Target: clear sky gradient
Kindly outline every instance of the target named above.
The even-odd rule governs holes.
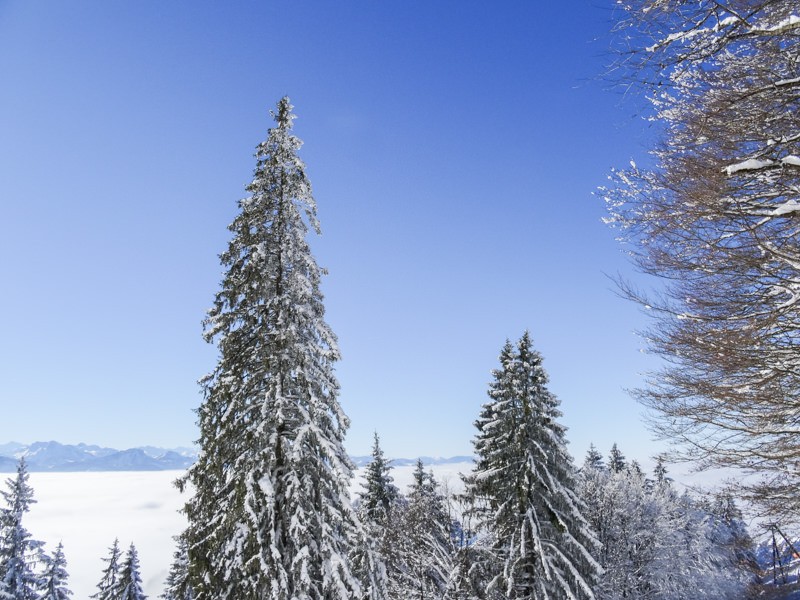
[[[649,133],[641,98],[626,99],[603,80],[615,15],[613,0],[548,2],[405,1],[401,2],[4,1],[0,5],[0,307],[3,320],[0,354],[1,440],[84,442],[120,447],[189,445],[197,436],[193,411],[202,399],[196,381],[213,367],[217,351],[201,340],[201,321],[222,278],[217,256],[225,248],[232,219],[254,168],[253,151],[272,123],[268,112],[282,95],[290,95],[298,118],[294,123],[317,199],[323,235],[310,240],[316,259],[330,271],[323,284],[328,320],[339,338],[343,359],[338,366],[342,405],[352,421],[346,445],[352,454],[368,454],[375,429],[390,456],[471,454],[473,427],[502,344],[529,328],[561,402],[573,454],[581,457],[592,440],[605,454],[614,440],[630,455],[646,456],[657,450],[640,418],[641,410],[623,389],[639,385],[649,364],[633,331],[645,323],[637,308],[616,296],[607,275],[631,272],[612,232],[601,223],[604,205],[593,193],[613,167],[644,159]]]

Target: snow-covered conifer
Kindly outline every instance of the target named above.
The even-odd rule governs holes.
[[[120,592],[117,600],[146,600],[147,596],[143,592],[138,553],[132,542],[121,565],[119,576],[119,586]]]
[[[581,501],[576,497],[572,461],[566,450],[565,428],[556,421],[561,415],[558,400],[546,389],[547,379],[539,353],[533,350],[529,334],[525,332],[515,350],[508,341],[501,351],[499,369],[495,370],[489,393],[490,399],[476,424],[478,431],[474,444],[477,459],[474,477],[468,482],[473,495],[484,500],[486,509],[482,519],[483,525],[493,536],[494,551],[502,562],[502,571],[489,585],[489,589],[509,599],[571,598],[593,598],[592,585],[599,568],[591,553],[596,544],[591,528],[581,513]]]
[[[619,449],[616,443],[614,443],[610,451],[608,461],[608,467],[611,471],[616,473],[624,471],[627,467],[627,463],[623,454]]]
[[[481,541],[461,547],[453,558],[453,566],[448,583],[446,597],[450,600],[502,600],[502,595],[495,590],[487,591],[488,584],[500,575],[499,565],[489,545]]]
[[[665,463],[664,457],[660,454],[656,459],[656,464],[654,468],[654,473],[655,479],[658,484],[662,484],[668,480],[667,475],[667,469]]]
[[[190,583],[189,572],[188,545],[183,534],[175,537],[177,545],[175,552],[173,554],[173,561],[165,583],[165,592],[159,597],[163,600],[194,600],[194,594]]]
[[[445,593],[453,566],[453,557],[455,549],[451,535],[452,520],[446,506],[446,500],[439,490],[438,485],[432,473],[425,473],[422,461],[418,459],[406,507],[403,512],[403,530],[406,543],[405,562],[408,570],[405,585],[406,597],[442,598]]]
[[[584,462],[583,469],[590,469],[601,470],[605,468],[602,456],[593,444],[590,444],[590,448],[587,452]]]
[[[39,600],[68,600],[72,593],[67,584],[67,580],[69,576],[66,567],[67,563],[63,549],[63,544],[59,543],[52,557],[47,557],[45,564],[43,592]]]
[[[363,492],[358,494],[360,503],[359,510],[362,520],[366,522],[381,523],[387,519],[393,506],[398,500],[400,494],[398,488],[394,485],[391,473],[391,462],[385,458],[377,432],[375,432],[372,453],[372,459],[365,469],[364,481],[362,484]]]
[[[23,515],[30,510],[30,505],[36,502],[33,497],[33,490],[28,482],[29,476],[24,458],[18,462],[16,477],[7,479],[7,491],[1,492],[6,505],[0,512],[0,600],[37,600],[39,596],[38,592],[44,585],[43,579],[36,569],[38,563],[43,562],[42,542],[32,539],[30,534],[23,525]]]
[[[367,593],[375,599],[382,593],[371,567],[360,574],[369,581],[359,581],[351,568],[349,552],[364,536],[347,494],[353,468],[342,443],[349,423],[337,400],[339,386],[332,368],[339,355],[336,338],[325,321],[320,282],[323,272],[313,257],[305,238],[309,227],[319,232],[315,205],[305,167],[297,154],[302,142],[292,134],[293,110],[288,98],[282,98],[273,114],[276,124],[257,148],[255,174],[231,226],[232,239],[220,259],[226,273],[204,324],[204,339],[218,344],[218,366],[202,380],[204,399],[199,409],[200,455],[181,484],[190,483],[195,495],[185,505],[191,579],[197,600],[220,600],[309,598],[348,599]]]
[[[116,537],[109,551],[108,557],[101,559],[107,564],[103,570],[101,579],[97,585],[98,592],[90,597],[96,600],[118,600],[121,594],[120,581],[120,575],[121,563],[120,565],[121,552],[118,539]]]
[[[351,559],[358,577],[363,579],[363,574],[375,571],[381,585],[386,585],[390,591],[392,581],[396,581],[402,574],[402,541],[399,525],[401,515],[398,510],[402,497],[391,476],[392,463],[385,458],[377,432],[375,432],[372,453],[372,459],[365,469],[365,474],[362,491],[358,493],[358,513],[362,522],[365,539],[351,550]]]

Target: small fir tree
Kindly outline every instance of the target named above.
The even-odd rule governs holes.
[[[378,434],[375,431],[372,452],[372,459],[365,469],[364,481],[362,484],[363,492],[359,493],[360,506],[359,511],[362,521],[378,524],[385,523],[389,516],[392,508],[397,503],[399,496],[399,489],[394,485],[391,473],[392,468],[391,461],[386,459],[381,448]]]
[[[30,534],[23,525],[23,518],[35,501],[33,497],[33,490],[28,482],[29,476],[24,458],[18,462],[16,477],[7,479],[7,491],[1,492],[6,504],[0,513],[0,600],[37,600],[39,596],[38,592],[44,585],[43,579],[36,571],[37,564],[43,561],[42,542],[32,539]]]
[[[616,443],[614,443],[609,453],[608,466],[612,472],[617,473],[624,471],[627,467],[627,463],[623,454],[619,449]]]
[[[194,600],[194,595],[189,578],[189,568],[188,545],[184,536],[180,535],[175,537],[177,546],[173,556],[173,561],[165,583],[165,592],[159,597],[163,600]]]
[[[492,535],[495,554],[501,562],[501,571],[488,586],[490,592],[498,593],[508,599],[536,599],[565,597],[593,598],[592,586],[596,572],[601,570],[590,553],[597,543],[589,525],[581,513],[582,504],[574,492],[575,484],[571,459],[566,450],[565,429],[559,423],[558,400],[546,389],[547,377],[541,365],[542,358],[532,347],[530,336],[526,331],[514,349],[507,341],[501,352],[499,369],[493,372],[494,378],[489,391],[489,400],[476,424],[478,431],[475,439],[476,467],[469,492],[485,501],[483,525]]]
[[[372,452],[372,459],[366,468],[362,491],[358,495],[358,513],[362,523],[365,539],[351,550],[351,560],[358,578],[362,580],[367,573],[374,572],[381,586],[387,586],[387,591],[391,591],[392,583],[397,580],[402,570],[402,560],[399,549],[402,544],[398,527],[399,518],[398,509],[402,501],[401,494],[393,482],[391,461],[386,459],[381,448],[378,434],[375,431]]]
[[[447,587],[446,597],[450,600],[484,600],[497,594],[487,594],[487,586],[499,573],[499,566],[492,549],[492,534],[485,530],[478,534],[479,523],[485,518],[485,502],[472,493],[476,482],[474,473],[460,475],[465,488],[463,493],[452,495],[451,500],[455,505],[455,511],[461,515],[461,520],[453,538],[456,551],[453,561],[453,565]]]
[[[69,576],[66,568],[67,562],[63,550],[63,545],[60,541],[52,557],[48,557],[45,562],[44,583],[44,588],[43,593],[40,597],[40,600],[68,600],[72,593],[66,584]]]
[[[654,468],[654,475],[656,483],[660,485],[670,480],[667,476],[668,471],[666,467],[664,457],[661,455],[659,455],[656,460],[656,464]]]
[[[402,528],[406,542],[406,563],[410,577],[406,582],[406,597],[440,598],[444,596],[453,566],[453,557],[455,550],[451,534],[452,520],[446,506],[446,500],[439,491],[438,486],[432,473],[425,473],[422,461],[418,458],[406,507],[404,511]]]
[[[605,467],[602,456],[593,444],[590,444],[590,448],[587,452],[584,462],[583,469],[603,470]]]
[[[119,600],[146,600],[147,596],[143,592],[138,555],[133,542],[129,548],[122,563],[119,576],[119,583],[120,593],[118,597]]]
[[[743,572],[755,575],[758,570],[757,562],[754,551],[755,545],[744,521],[742,513],[729,491],[723,491],[716,495],[707,508],[710,517],[709,521],[712,532],[711,539],[713,544],[717,547],[727,548],[731,561],[737,565]]]
[[[122,590],[120,586],[121,552],[118,539],[116,537],[109,551],[108,557],[101,559],[107,564],[103,570],[101,579],[97,585],[98,592],[90,597],[96,600],[118,600]]]

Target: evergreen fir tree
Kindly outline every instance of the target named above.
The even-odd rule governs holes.
[[[73,593],[67,586],[68,573],[66,569],[67,562],[63,550],[63,544],[59,543],[52,557],[50,557],[45,561],[44,586],[43,594],[40,596],[40,600],[68,600]]]
[[[624,471],[626,469],[627,465],[624,455],[619,449],[616,443],[614,443],[609,453],[608,466],[612,472],[617,473]]]
[[[667,469],[665,463],[664,457],[660,454],[656,459],[656,464],[654,468],[654,474],[656,483],[660,485],[670,480],[667,476]]]
[[[220,355],[216,368],[201,381],[205,397],[199,411],[200,455],[179,487],[189,482],[196,493],[187,503],[190,573],[197,600],[228,600],[309,598],[332,599],[382,595],[380,584],[372,570],[376,562],[367,556],[363,582],[353,575],[349,555],[353,545],[362,543],[364,537],[347,495],[353,468],[342,443],[349,423],[337,400],[339,387],[332,368],[339,355],[336,338],[325,322],[320,280],[323,272],[314,260],[305,238],[309,226],[319,233],[315,203],[303,163],[297,154],[302,142],[292,134],[293,110],[288,98],[281,99],[274,114],[276,123],[257,150],[255,176],[247,188],[249,196],[239,202],[240,212],[229,227],[233,237],[220,259],[227,272],[204,324],[205,340],[217,343]]]
[[[603,470],[605,467],[602,456],[593,444],[590,444],[590,448],[587,452],[584,462],[583,468],[586,469]]]
[[[403,529],[407,547],[406,554],[406,563],[410,580],[406,581],[406,597],[441,598],[445,593],[453,566],[453,557],[455,550],[451,536],[452,521],[445,505],[445,499],[441,494],[432,473],[425,473],[422,461],[418,459],[406,507],[403,514]]]
[[[572,462],[566,450],[565,429],[556,421],[561,415],[557,399],[546,389],[547,377],[541,365],[541,356],[533,350],[529,334],[525,332],[515,350],[507,341],[500,354],[500,369],[493,371],[494,378],[489,391],[490,399],[476,424],[478,431],[474,444],[477,459],[471,493],[485,500],[486,508],[483,524],[493,535],[494,550],[502,563],[502,571],[489,585],[489,592],[494,591],[509,599],[593,598],[592,587],[595,574],[600,568],[589,551],[597,544],[589,525],[580,512],[581,503],[573,490],[575,486]]]
[[[173,555],[173,561],[165,583],[165,592],[159,597],[165,600],[194,600],[194,595],[193,590],[190,584],[189,574],[188,546],[184,535],[174,537],[177,544],[176,550]]]
[[[116,537],[113,543],[109,550],[108,558],[101,559],[108,564],[103,570],[100,582],[97,584],[98,592],[90,597],[96,600],[118,600],[122,591],[120,585],[120,566],[121,551],[119,547],[119,542]]]
[[[452,496],[450,501],[455,503],[455,511],[462,516],[454,534],[454,544],[456,551],[446,593],[447,600],[485,600],[498,594],[487,594],[487,586],[500,572],[499,565],[492,549],[492,537],[490,532],[484,531],[478,536],[476,524],[485,518],[484,502],[473,494],[475,483],[474,473],[460,475],[465,488],[463,493]]]
[[[365,540],[351,549],[351,560],[358,577],[362,580],[364,575],[372,571],[376,572],[381,586],[387,586],[387,591],[391,591],[393,582],[397,580],[403,571],[402,562],[402,540],[398,536],[402,535],[398,525],[400,518],[398,511],[402,499],[391,475],[391,462],[386,459],[381,448],[378,434],[375,431],[371,461],[365,469],[365,479],[362,485],[363,491],[358,494],[358,513],[362,523]]]
[[[393,479],[390,473],[392,468],[391,462],[386,459],[381,448],[378,434],[375,431],[372,452],[372,459],[365,469],[364,481],[362,487],[364,491],[359,494],[360,505],[359,510],[362,521],[380,524],[385,522],[388,518],[392,507],[399,500],[399,491],[393,483]]]
[[[0,600],[38,600],[38,591],[44,584],[42,577],[36,573],[37,563],[43,561],[42,542],[33,539],[22,523],[24,514],[29,511],[31,504],[35,503],[32,487],[28,483],[29,476],[24,458],[18,462],[16,477],[6,480],[8,490],[1,492],[6,504],[0,513]]]
[[[119,600],[146,600],[147,596],[143,592],[138,555],[133,542],[129,548],[122,563],[119,576],[119,583],[120,593],[118,597]]]
[[[493,599],[502,600],[502,595],[494,591],[487,591],[487,587],[490,582],[500,575],[499,565],[490,547],[484,543],[479,542],[461,547],[454,557],[453,566],[448,583],[446,597],[450,600],[482,600]]]

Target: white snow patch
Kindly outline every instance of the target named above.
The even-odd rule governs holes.
[[[800,24],[800,16],[795,15],[791,15],[780,22],[776,26],[766,28],[762,31],[773,33],[781,33],[792,29]]]
[[[755,170],[774,165],[774,161],[768,159],[764,160],[756,159],[749,159],[726,167],[725,171],[729,176],[740,171],[751,170]]]
[[[793,199],[790,199],[774,209],[771,214],[774,216],[780,216],[795,212],[800,212],[800,203]]]
[[[790,155],[781,159],[781,163],[788,165],[796,166],[800,166],[800,157],[794,155]]]

